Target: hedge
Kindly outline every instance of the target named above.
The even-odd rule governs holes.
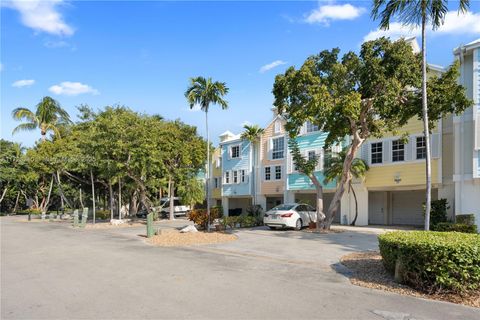
[[[455,218],[456,223],[471,225],[474,225],[475,223],[475,215],[473,214],[462,214],[460,215],[456,215]]]
[[[432,230],[435,231],[447,232],[452,231],[466,233],[477,233],[477,227],[476,225],[472,225],[460,223],[442,222],[443,223],[438,223],[432,227]]]
[[[480,235],[452,232],[413,231],[409,232],[391,232],[379,236],[379,246],[384,265],[389,272],[394,273],[397,259],[402,267],[402,277],[405,284],[420,290],[431,292],[445,291],[450,292],[460,292],[480,289]]]

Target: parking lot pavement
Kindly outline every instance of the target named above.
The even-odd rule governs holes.
[[[258,229],[237,231],[239,238],[236,242],[198,247],[178,248],[165,248],[146,245],[141,237],[110,230],[75,230],[64,224],[48,223],[20,223],[11,218],[1,218],[1,319],[170,319],[174,318],[215,319],[384,319],[479,319],[480,310],[442,302],[431,301],[353,286],[344,277],[327,266],[345,252],[375,248],[375,235],[359,236],[347,232],[315,237],[309,234]]]

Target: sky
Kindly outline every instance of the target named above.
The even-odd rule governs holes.
[[[25,107],[32,109],[46,95],[55,98],[76,122],[78,105],[86,104],[97,110],[109,105],[125,105],[136,111],[151,114],[159,114],[168,119],[179,119],[198,128],[200,134],[205,135],[205,114],[198,110],[191,110],[184,96],[190,78],[200,75],[227,83],[230,91],[226,98],[230,109],[224,110],[212,105],[209,114],[210,135],[214,143],[218,143],[218,136],[227,130],[240,134],[244,124],[267,125],[272,118],[272,88],[275,76],[291,66],[300,66],[308,56],[338,46],[343,52],[359,50],[362,42],[384,35],[395,39],[401,36],[419,35],[419,30],[404,26],[394,21],[387,32],[378,30],[378,22],[370,18],[371,1],[181,1],[74,1],[2,0],[0,7],[0,135],[4,139],[20,142],[25,146],[30,146],[41,137],[39,132],[23,132],[12,135],[12,131],[19,122],[12,120],[11,113],[14,108]],[[471,1],[470,12],[460,17],[456,11],[459,2],[449,0],[449,10],[444,25],[435,32],[429,31],[427,39],[428,62],[446,67],[453,61],[452,48],[480,38],[480,1]]]

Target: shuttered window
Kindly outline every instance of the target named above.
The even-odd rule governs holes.
[[[421,136],[416,138],[416,159],[425,159],[426,157],[426,141],[424,136]]]
[[[405,146],[402,140],[394,140],[396,141],[392,141],[392,162],[397,162],[406,160],[405,159]]]
[[[371,143],[371,163],[374,164],[379,164],[383,162],[383,143],[381,142]]]
[[[278,138],[273,138],[272,141],[272,158],[273,160],[278,159],[283,159],[284,157],[284,137],[280,137]]]

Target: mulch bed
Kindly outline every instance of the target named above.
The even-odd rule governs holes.
[[[217,243],[228,242],[232,241],[237,240],[237,236],[228,233],[220,232],[212,232],[208,233],[204,232],[186,233],[181,233],[177,231],[170,232],[165,232],[160,235],[156,235],[152,237],[147,239],[147,243],[158,246],[164,246],[168,247],[177,246],[183,246],[200,245]]]
[[[445,301],[480,308],[480,291],[477,291],[464,294],[440,293],[429,294],[395,282],[393,276],[384,269],[381,256],[378,252],[362,252],[360,253],[353,253],[342,257],[340,261],[345,266],[353,272],[350,278],[352,284],[364,287],[383,290],[400,294],[407,295],[429,299]]]

